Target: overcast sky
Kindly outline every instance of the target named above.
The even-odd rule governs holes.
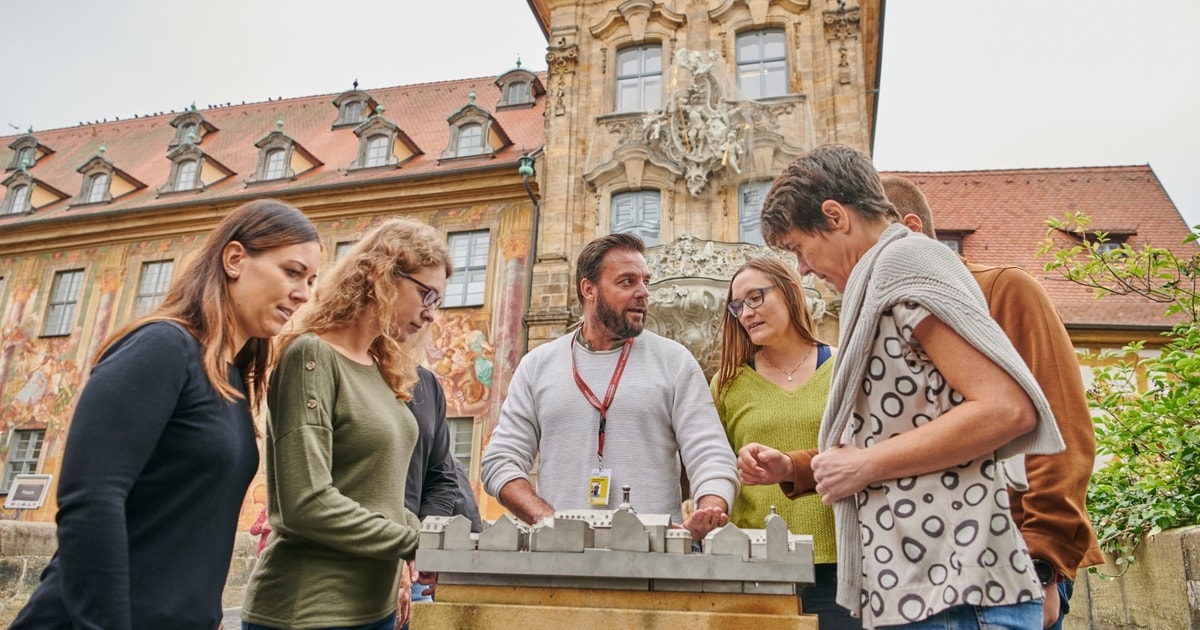
[[[886,9],[880,102],[874,156],[882,170],[967,170],[1001,168],[1149,164],[1191,226],[1200,222],[1200,162],[1192,153],[1200,149],[1200,1],[1166,0],[1141,5],[1119,0],[889,0]],[[497,76],[512,67],[519,56],[529,70],[544,70],[545,40],[524,0],[464,0],[457,2],[362,0],[347,4],[301,0],[209,0],[202,3],[155,0],[24,0],[5,3],[4,15],[7,58],[0,109],[0,135],[71,126],[84,122],[229,102],[236,103],[342,92],[356,79],[364,89],[461,78]],[[813,0],[813,11],[823,9],[823,0]]]

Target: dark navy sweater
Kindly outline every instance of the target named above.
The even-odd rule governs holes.
[[[230,565],[236,526],[245,492],[258,467],[258,451],[246,400],[224,401],[204,375],[200,343],[180,326],[169,322],[152,322],[132,332],[109,349],[94,369],[77,403],[69,431],[58,482],[58,549],[42,576],[42,582],[10,628],[20,630],[74,628],[114,630],[139,629],[214,630],[221,621],[221,595]],[[241,375],[232,365],[227,378],[239,391],[243,390]]]

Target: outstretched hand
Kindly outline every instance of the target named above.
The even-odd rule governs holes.
[[[795,473],[792,459],[782,452],[773,448],[757,443],[749,443],[739,449],[737,461],[738,469],[743,485],[750,486],[775,484],[792,479]]]

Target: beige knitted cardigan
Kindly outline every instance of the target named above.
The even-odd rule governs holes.
[[[911,231],[901,224],[892,224],[854,266],[845,288],[840,324],[840,350],[831,385],[829,403],[823,418],[818,441],[821,452],[852,441],[853,426],[850,417],[865,371],[876,326],[883,311],[902,301],[917,302],[1011,375],[1030,396],[1038,412],[1037,427],[996,450],[998,459],[1015,458],[1003,463],[1006,474],[1020,486],[1025,480],[1022,454],[1047,454],[1061,452],[1065,447],[1048,404],[1032,374],[996,322],[991,318],[983,295],[965,265],[946,246]],[[860,616],[862,542],[855,496],[850,496],[834,504],[838,562],[837,603]]]

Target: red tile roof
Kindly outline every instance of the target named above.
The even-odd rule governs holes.
[[[970,232],[964,237],[962,253],[969,260],[982,264],[1022,266],[1039,279],[1051,296],[1068,326],[1095,327],[1142,326],[1166,326],[1165,306],[1134,297],[1108,296],[1098,303],[1092,291],[1062,279],[1056,272],[1043,271],[1048,258],[1036,256],[1039,243],[1045,239],[1048,218],[1062,218],[1067,212],[1083,212],[1093,219],[1089,230],[1128,234],[1128,243],[1136,249],[1148,243],[1190,258],[1200,251],[1194,243],[1183,244],[1190,230],[1149,165],[948,172],[889,172],[912,180],[925,194],[931,206],[936,230]],[[1070,242],[1069,236],[1060,233],[1057,238],[1064,246]]]
[[[332,102],[338,93],[197,110],[218,130],[204,135],[198,146],[205,154],[236,173],[202,190],[158,195],[158,190],[168,182],[171,163],[166,157],[177,130],[169,124],[178,114],[172,113],[133,119],[33,132],[38,141],[54,151],[28,170],[35,179],[67,193],[70,198],[42,208],[30,215],[0,215],[0,227],[67,215],[137,209],[181,203],[203,203],[248,191],[266,196],[281,191],[415,175],[440,175],[502,163],[514,164],[523,152],[539,150],[544,144],[544,96],[532,108],[496,109],[501,93],[493,77],[478,78],[365,90],[385,109],[382,115],[397,125],[423,151],[396,169],[374,168],[346,172],[356,156],[359,143],[353,125],[332,129],[338,113]],[[477,105],[489,111],[513,143],[494,156],[438,162],[451,137],[447,117],[469,102],[470,92],[475,91]],[[291,180],[287,179],[246,185],[246,180],[255,174],[258,162],[257,141],[276,129],[276,120],[283,119],[283,132],[324,164]],[[148,186],[108,203],[69,207],[73,197],[79,193],[84,178],[75,170],[97,155],[102,143],[106,148],[104,159]],[[14,152],[6,147],[19,136],[0,137],[0,169],[11,164]]]

